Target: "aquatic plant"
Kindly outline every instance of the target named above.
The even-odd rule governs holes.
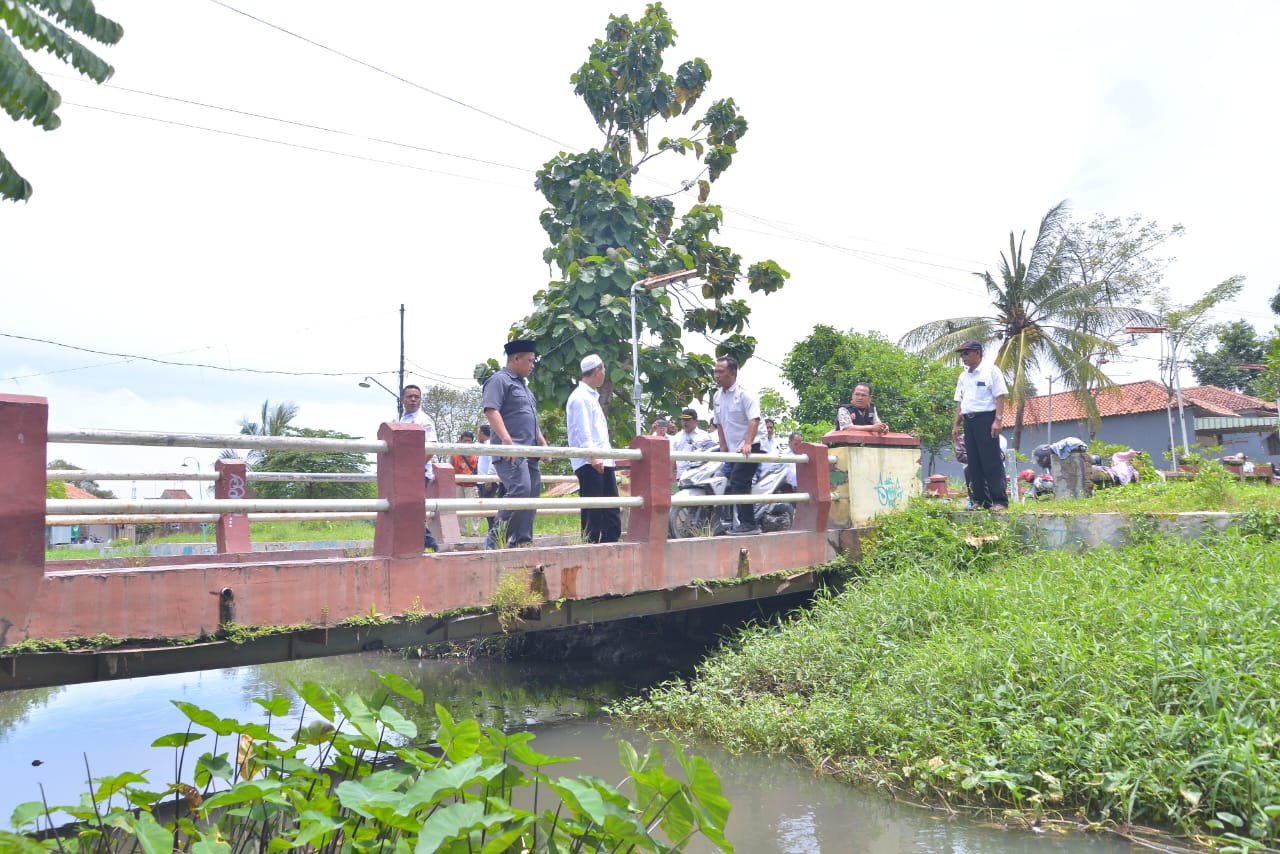
[[[175,781],[156,792],[142,773],[127,772],[91,779],[78,804],[51,806],[40,800],[19,804],[10,818],[14,832],[0,831],[0,851],[123,852],[218,854],[247,851],[357,852],[372,851],[401,854],[439,852],[679,851],[699,836],[721,851],[734,851],[723,832],[730,810],[716,775],[704,758],[673,751],[684,780],[668,775],[655,748],[642,757],[628,741],[618,744],[624,781],[616,786],[593,776],[552,777],[543,770],[575,761],[577,757],[544,755],[532,748],[533,734],[484,728],[473,719],[455,721],[445,708],[435,705],[437,727],[429,743],[420,743],[418,725],[398,709],[395,702],[425,703],[422,691],[394,673],[374,673],[384,690],[369,696],[338,693],[311,682],[291,685],[306,705],[288,738],[272,732],[272,724],[291,715],[291,701],[285,696],[254,700],[268,716],[265,724],[228,719],[186,702],[173,701],[191,722],[186,730],[161,736],[152,745],[175,750]],[[212,734],[212,748],[195,759],[188,783],[182,770],[195,744]],[[54,816],[62,813],[75,823],[54,828]]]

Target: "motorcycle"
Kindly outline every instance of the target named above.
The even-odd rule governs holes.
[[[731,526],[733,506],[673,506],[669,512],[668,533],[670,539],[724,534]],[[724,495],[728,485],[728,464],[714,461],[693,464],[679,477],[677,496],[695,496]],[[779,502],[753,506],[756,523],[766,532],[790,529],[794,514],[794,504]],[[786,483],[787,464],[763,464],[757,472],[752,484],[751,494],[761,495],[790,490]],[[719,450],[714,446],[704,450]]]

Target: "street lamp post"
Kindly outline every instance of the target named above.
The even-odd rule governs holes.
[[[1180,369],[1176,352],[1177,345],[1170,333],[1171,329],[1166,326],[1126,326],[1123,331],[1132,334],[1141,334],[1162,333],[1169,346],[1169,361],[1172,377],[1172,382],[1176,395],[1184,456],[1190,454],[1189,444],[1186,432],[1184,404],[1180,380]],[[1171,460],[1173,471],[1177,471],[1178,465],[1177,447],[1173,429],[1173,421],[1171,407],[1167,405],[1170,434]]]
[[[397,417],[403,416],[403,404],[401,400],[401,396],[376,379],[370,376],[366,376],[363,381],[359,382],[358,385],[363,388],[372,388],[371,383],[376,385],[391,394],[397,400]]]
[[[630,290],[631,338],[633,362],[633,403],[635,423],[635,433],[638,437],[644,433],[641,422],[638,335],[636,304],[636,293],[642,289],[647,291],[652,289],[692,278],[698,275],[696,270],[683,270],[654,276],[635,282]]]

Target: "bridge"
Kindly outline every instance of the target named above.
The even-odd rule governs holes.
[[[609,455],[629,467],[630,495],[612,499],[477,499],[456,497],[459,482],[450,466],[439,465],[429,487],[421,476],[428,454],[483,453],[489,446],[427,442],[417,425],[384,423],[373,441],[50,429],[45,398],[0,394],[0,469],[6,481],[0,496],[0,689],[118,678],[455,641],[505,631],[514,617],[494,605],[502,581],[513,574],[543,605],[516,613],[521,631],[573,626],[812,590],[820,582],[814,569],[841,552],[857,554],[858,524],[920,491],[918,443],[907,435],[828,437],[829,444],[805,443],[799,455],[752,456],[756,461],[797,463],[796,493],[714,499],[716,504],[788,500],[797,507],[791,530],[743,537],[668,538],[667,519],[673,505],[712,501],[673,495],[673,460],[742,460],[737,454],[673,453],[665,437],[641,436]],[[377,499],[277,500],[252,498],[248,485],[255,476],[240,459],[216,462],[213,500],[52,499],[45,497],[49,443],[125,444],[191,448],[335,450],[376,455]],[[206,555],[45,563],[45,527],[75,520],[200,521],[215,526],[217,553]],[[572,545],[555,538],[517,549],[484,551],[460,536],[459,515],[552,505],[567,508],[615,506],[628,513],[623,542]],[[248,522],[304,517],[370,518],[375,522],[372,555],[351,556],[335,551],[254,552]],[[508,455],[541,457],[603,456],[583,449],[507,446]],[[423,529],[430,523],[442,551],[423,555]]]

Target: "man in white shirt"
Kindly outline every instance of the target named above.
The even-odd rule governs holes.
[[[766,429],[765,436],[760,439],[761,452],[767,454],[774,454],[779,452],[778,445],[778,438],[775,433],[776,423],[774,419],[770,418],[766,418],[764,423]]]
[[[800,447],[803,441],[803,435],[798,431],[794,431],[789,435],[788,446],[790,453],[797,455],[801,454]],[[796,463],[787,463],[786,483],[790,486],[792,491],[798,491],[798,476]]]
[[[690,408],[684,408],[680,417],[680,430],[671,442],[671,451],[688,452],[704,450],[715,441],[710,434],[699,427],[696,410]],[[700,464],[692,461],[677,461],[675,465],[676,479],[680,479],[688,468]]]
[[[425,442],[429,444],[439,442],[433,420],[421,409],[422,392],[418,386],[410,384],[403,388],[401,398],[403,413],[399,422],[416,424],[424,428],[425,434]],[[438,551],[438,545],[431,530],[428,526],[424,533],[424,550]],[[433,479],[433,465],[431,461],[432,454],[428,451],[424,474],[426,483],[430,484]]]
[[[599,402],[599,389],[605,380],[605,367],[600,356],[593,354],[581,360],[581,380],[568,399],[566,407],[566,419],[569,448],[611,449],[606,419]],[[571,458],[571,464],[580,484],[579,494],[584,498],[599,497],[617,497],[618,493],[615,475],[615,460],[607,458]],[[581,509],[580,521],[584,539],[592,543],[611,543],[620,540],[621,528],[620,510],[616,508]]]
[[[1007,509],[1008,500],[1000,444],[1003,413],[1007,388],[1003,375],[994,365],[982,363],[983,350],[981,342],[969,339],[957,349],[964,367],[958,378],[955,394],[957,406],[952,435],[953,443],[960,441],[962,429],[968,460],[968,476],[972,505],[999,511]]]
[[[480,499],[500,497],[505,494],[505,490],[501,482],[477,482],[477,492]],[[489,455],[482,455],[478,457],[477,470],[477,475],[484,476],[496,476],[496,470],[494,466],[493,457]],[[479,425],[480,443],[490,443],[492,438],[492,429],[486,422]],[[494,522],[493,515],[486,517],[487,530],[492,530]]]
[[[726,356],[716,359],[713,375],[718,388],[714,398],[715,423],[722,452],[740,453],[745,457],[753,453],[760,454],[761,448],[757,435],[761,419],[758,398],[738,384],[738,363],[735,358]],[[732,464],[726,495],[745,495],[750,493],[751,484],[759,463],[745,461]],[[728,533],[742,535],[760,533],[754,519],[754,505],[736,505],[738,521]]]

